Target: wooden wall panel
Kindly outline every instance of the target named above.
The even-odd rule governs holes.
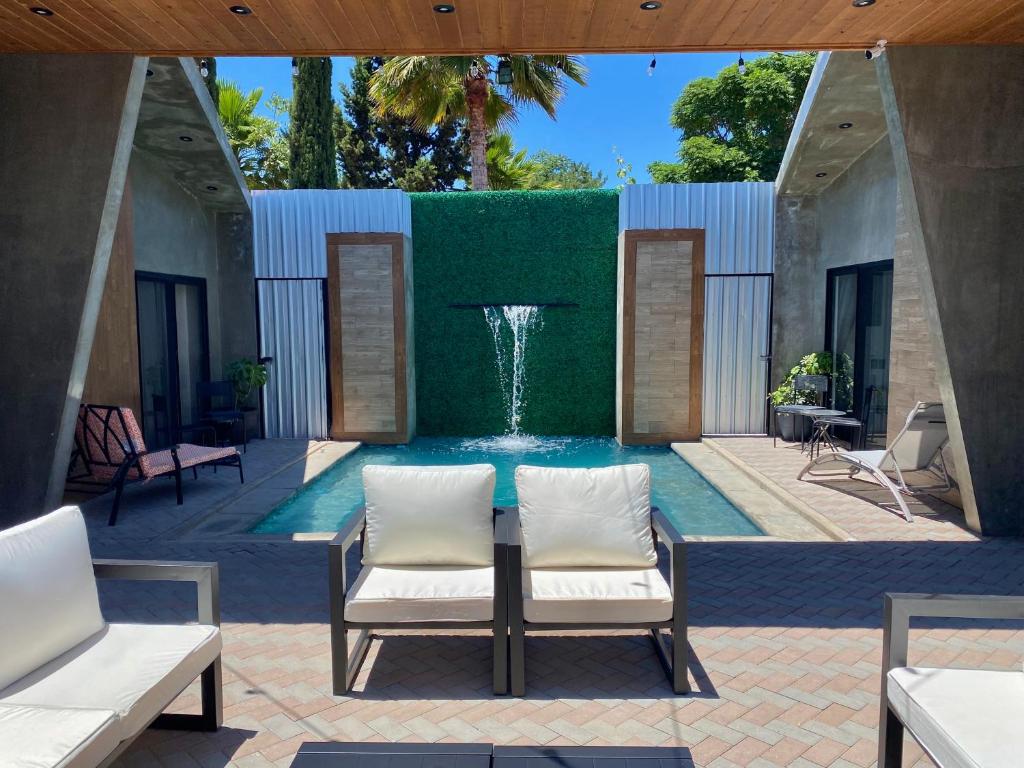
[[[332,407],[330,432],[333,439],[358,440],[374,443],[405,443],[411,438],[410,398],[411,374],[407,350],[409,346],[407,319],[411,309],[407,287],[409,283],[408,256],[404,235],[395,233],[346,233],[327,235],[330,351],[330,372]]]
[[[126,182],[111,254],[82,400],[86,403],[127,406],[141,419],[140,408],[141,404],[133,240],[132,199],[130,183]]]
[[[617,437],[622,444],[656,444],[699,439],[702,432],[704,306],[704,229],[669,229],[665,230],[625,230],[620,237],[620,269],[618,423]]]

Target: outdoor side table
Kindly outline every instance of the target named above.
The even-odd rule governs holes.
[[[808,415],[813,412],[818,412],[826,410],[823,407],[811,405],[781,405],[773,407],[773,448],[777,445],[776,439],[779,431],[778,420],[778,414],[790,414],[796,417]],[[804,441],[803,436],[803,428],[801,427],[800,433],[801,453],[803,450]]]
[[[303,743],[291,764],[291,768],[490,768],[493,748],[492,744],[452,744],[430,743],[417,744],[403,743],[339,742],[337,743]]]

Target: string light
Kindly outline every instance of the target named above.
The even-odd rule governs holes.
[[[747,71],[746,65],[741,52],[740,56],[738,60],[738,70],[740,75],[745,75]]]
[[[203,78],[207,78],[209,76],[209,72],[208,63],[206,59],[202,59],[200,63],[200,73]]]
[[[653,56],[647,69],[647,75],[651,78],[654,74],[657,63],[656,61],[656,57]]]
[[[298,59],[293,57],[291,61],[291,68],[293,77],[298,77],[299,73]]]

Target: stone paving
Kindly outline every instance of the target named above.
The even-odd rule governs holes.
[[[147,731],[117,763],[122,766],[288,766],[301,742],[331,740],[481,741],[505,744],[675,745],[689,748],[697,765],[709,768],[863,768],[874,764],[879,681],[881,595],[885,591],[1024,594],[1024,544],[1018,540],[980,540],[959,526],[951,508],[923,515],[913,525],[851,493],[789,481],[801,458],[760,438],[726,444],[834,521],[848,527],[856,542],[697,541],[689,549],[693,696],[673,697],[646,639],[637,634],[531,635],[528,639],[528,695],[522,699],[492,697],[489,691],[489,644],[484,633],[378,634],[351,697],[331,696],[325,546],[324,542],[180,538],[170,534],[209,511],[211,486],[238,481],[206,477],[186,483],[186,506],[174,507],[172,488],[136,488],[116,529],[104,526],[108,498],[85,505],[95,555],[216,561],[220,563],[223,619],[225,725],[216,735]],[[916,629],[911,639],[912,663],[1018,669],[1024,652],[1024,624],[947,622]],[[194,598],[184,585],[104,584],[101,595],[108,618],[170,622],[194,615]],[[311,446],[255,442],[250,448],[246,471],[254,478],[285,461],[303,461]],[[908,741],[905,765],[931,765],[916,746]],[[180,711],[197,706],[197,695],[191,688],[172,707]]]

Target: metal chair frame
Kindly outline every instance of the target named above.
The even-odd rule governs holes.
[[[522,568],[522,537],[517,507],[502,508],[506,532],[509,597],[508,601],[511,692],[514,696],[525,696],[525,637],[527,631],[598,629],[646,629],[673,691],[678,694],[685,694],[691,691],[688,675],[687,576],[687,553],[686,544],[682,536],[658,508],[651,507],[651,524],[656,548],[659,536],[668,549],[670,558],[670,587],[673,603],[671,620],[656,622],[551,623],[525,621],[523,613],[524,608]],[[662,632],[663,628],[670,630],[671,638],[667,641]]]
[[[413,621],[391,622],[355,622],[345,618],[345,599],[351,586],[348,579],[346,560],[347,553],[358,537],[361,543],[360,550],[365,545],[366,507],[361,507],[346,523],[328,546],[328,556],[331,635],[331,651],[333,694],[339,696],[348,694],[369,649],[372,629],[491,629],[493,634],[493,691],[498,695],[508,693],[508,579],[507,546],[501,535],[504,530],[499,511],[494,509],[494,610],[492,621]],[[359,630],[351,649],[348,639],[348,629]]]
[[[86,439],[81,440],[76,429],[75,443],[68,469],[67,484],[85,487],[78,489],[102,494],[114,488],[115,496],[107,524],[115,526],[125,483],[161,477],[174,477],[177,505],[183,505],[182,469],[176,446],[169,447],[174,469],[146,476],[140,463],[141,457],[154,453],[134,444],[121,406],[86,404],[82,403],[77,416]],[[198,478],[198,467],[207,466],[234,466],[238,468],[240,480],[244,484],[244,475],[240,455],[220,458],[192,465],[193,477]],[[92,467],[108,467],[116,470],[109,481],[96,480]],[[90,423],[90,415],[102,423],[102,432],[97,432]],[[82,473],[74,474],[74,468],[79,460],[84,468]],[[206,431],[210,427],[196,427],[195,431]],[[131,470],[137,471],[137,477],[129,478]],[[125,458],[116,457],[114,449]]]

